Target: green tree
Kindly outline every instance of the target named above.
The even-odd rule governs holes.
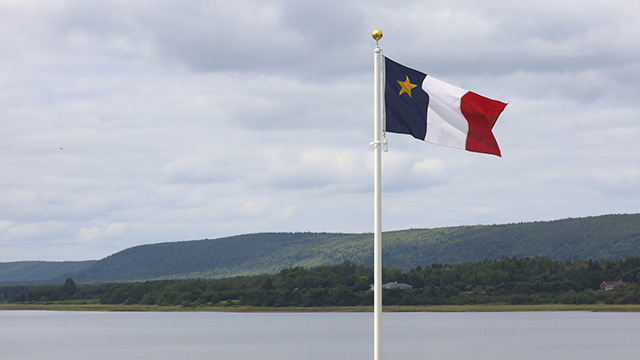
[[[71,277],[67,277],[63,286],[62,289],[63,294],[71,296],[75,294],[77,291],[78,287],[76,283]]]

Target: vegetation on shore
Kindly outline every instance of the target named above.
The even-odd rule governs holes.
[[[329,307],[280,307],[276,308],[231,306],[208,306],[196,307],[174,306],[138,305],[75,304],[57,303],[43,303],[41,304],[0,304],[0,310],[35,310],[58,311],[93,311],[140,312],[190,312],[194,311],[203,312],[209,311],[214,312],[372,312],[373,308],[369,306]],[[383,306],[383,312],[506,312],[543,311],[579,311],[602,312],[640,312],[640,304],[622,305],[598,304],[582,304],[578,305],[556,304],[544,304],[540,305],[435,305],[413,306]]]
[[[539,306],[586,305],[595,306],[640,304],[640,258],[594,261],[560,261],[542,257],[521,259],[507,258],[452,265],[433,265],[429,267],[417,267],[410,270],[383,269],[383,282],[396,282],[410,284],[412,289],[384,289],[383,304],[397,307],[453,306],[534,305]],[[313,309],[356,307],[368,308],[373,304],[372,283],[373,272],[371,268],[346,261],[341,264],[307,269],[298,267],[281,270],[278,274],[213,280],[172,280],[90,285],[78,284],[70,277],[61,285],[15,286],[0,287],[0,302],[25,305],[50,304],[87,307],[94,306],[122,306],[126,309],[178,307],[196,309],[244,308]],[[627,284],[608,291],[600,290],[600,283],[612,280],[623,280]]]

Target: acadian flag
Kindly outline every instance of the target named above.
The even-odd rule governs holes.
[[[404,66],[384,56],[384,91],[386,131],[411,135],[415,138],[429,142],[470,151],[497,155],[501,156],[497,142],[492,133],[492,129],[507,104],[481,96],[475,93],[444,82],[433,77]]]

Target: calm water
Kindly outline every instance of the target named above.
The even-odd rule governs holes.
[[[283,314],[203,313],[151,313],[12,311],[0,311],[0,360],[25,359],[155,359],[218,359],[222,360],[249,359],[299,360],[304,359],[373,359],[373,315],[369,313],[305,313]],[[383,318],[383,358],[398,360],[436,359],[443,360],[467,359],[516,360],[536,359],[553,360],[640,359],[640,313],[538,312],[508,312],[504,313],[384,313]]]

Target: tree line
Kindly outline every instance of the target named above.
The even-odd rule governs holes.
[[[510,257],[497,260],[489,260],[451,265],[436,264],[407,270],[383,269],[383,281],[411,284],[412,289],[384,289],[382,302],[387,305],[454,305],[477,304],[640,304],[640,258],[632,257],[614,260],[562,261],[541,257],[520,259]],[[369,306],[373,304],[373,270],[369,267],[346,261],[338,265],[309,268],[295,267],[282,270],[278,274],[211,280],[200,279],[186,280],[165,280],[125,283],[101,284],[78,284],[70,277],[62,285],[8,286],[0,287],[0,301],[15,303],[40,303],[70,301],[98,301],[103,304],[132,304],[174,306],[241,306],[276,307]],[[622,280],[628,284],[609,291],[600,290],[601,282]]]

